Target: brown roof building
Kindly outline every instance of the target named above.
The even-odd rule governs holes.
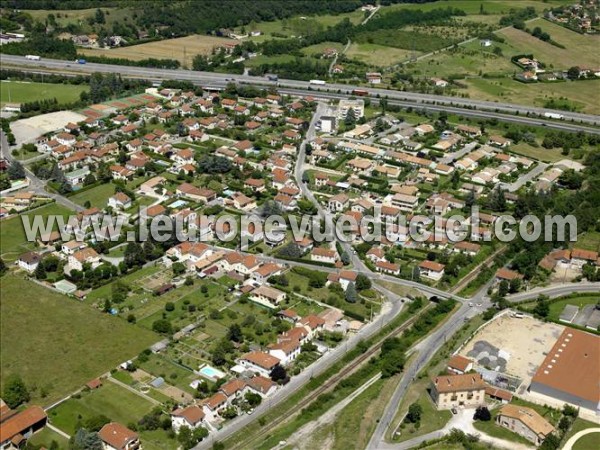
[[[8,408],[4,406],[0,424],[0,448],[20,448],[26,440],[35,432],[43,428],[46,424],[47,420],[47,416],[44,410],[38,406],[32,406],[19,413],[12,413]]]
[[[600,404],[600,385],[598,381],[600,376],[600,337],[576,329],[566,328],[547,355],[532,379],[529,391],[538,394],[597,412]]]
[[[113,450],[136,450],[141,448],[139,439],[139,435],[121,424],[114,422],[112,422],[105,425],[98,433],[98,435],[103,442],[105,449]]]
[[[553,426],[537,412],[530,408],[522,406],[510,404],[505,404],[499,411],[496,417],[497,424],[514,432],[535,444],[540,445],[546,438],[550,434],[555,430]]]

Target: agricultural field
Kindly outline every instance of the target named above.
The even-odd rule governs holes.
[[[25,103],[40,100],[44,100],[56,98],[60,104],[66,104],[78,101],[81,93],[89,90],[87,85],[56,84],[18,81],[12,81],[2,80],[0,83],[0,108],[9,103]]]
[[[469,15],[479,15],[482,2],[485,13],[491,15],[500,15],[508,13],[511,8],[517,8],[534,7],[539,13],[550,7],[573,3],[568,0],[550,0],[546,1],[534,0],[486,0],[481,2],[470,0],[442,0],[435,2],[422,4],[418,3],[408,4],[396,4],[388,7],[392,9],[416,9],[424,11],[429,11],[438,8],[446,8],[448,7],[461,9]]]
[[[533,54],[536,59],[545,64],[550,68],[561,69],[567,69],[573,66],[596,67],[600,66],[600,55],[597,50],[600,46],[600,36],[583,35],[542,19],[535,19],[527,23],[528,28],[532,29],[539,26],[542,30],[550,34],[553,40],[565,47],[563,49],[532,36],[524,31],[513,28],[508,28],[498,32],[501,37],[505,38],[509,50],[504,52],[508,58],[517,54]]]
[[[87,25],[87,19],[94,17],[96,13],[96,8],[90,8],[88,9],[64,10],[22,10],[27,14],[31,15],[33,19],[43,22],[47,20],[49,14],[54,14],[57,24],[64,28],[70,24],[81,25],[85,27],[89,27],[90,32],[92,28]],[[114,23],[118,21],[122,22],[130,18],[135,11],[130,8],[117,8],[110,7],[106,8],[101,8],[105,16],[106,26],[110,28]]]
[[[539,83],[525,84],[510,78],[497,78],[493,79],[481,78],[473,78],[463,82],[468,86],[469,97],[483,100],[525,104],[543,107],[551,100],[558,101],[568,97],[569,105],[578,111],[593,114],[600,114],[600,80],[577,81],[573,82]]]
[[[574,245],[574,247],[594,251],[600,251],[600,232],[588,231],[578,236],[577,241]]]
[[[104,56],[114,58],[122,58],[137,61],[150,58],[165,59],[174,59],[179,61],[184,66],[190,67],[194,56],[198,54],[209,55],[214,48],[230,43],[240,42],[232,39],[211,36],[195,35],[179,38],[164,40],[125,47],[109,49],[79,49],[80,53],[92,56]]]
[[[352,43],[345,55],[349,58],[357,60],[373,66],[382,67],[388,66],[400,63],[410,58],[413,52],[409,50],[398,48],[394,48],[381,45],[366,43]],[[415,56],[419,56],[422,52],[415,52]]]
[[[305,47],[301,50],[304,55],[311,56],[322,56],[325,49],[332,48],[337,49],[338,53],[342,51],[344,46],[337,42],[322,42],[324,43],[316,44],[311,46]]]
[[[2,302],[0,306],[0,333],[3,346],[2,359],[2,379],[11,374],[19,374],[32,392],[32,403],[48,404],[77,389],[91,379],[99,376],[125,360],[134,356],[158,340],[158,336],[148,330],[129,324],[122,320],[93,310],[87,306],[11,273],[2,278]]]
[[[15,261],[21,254],[34,249],[34,243],[27,240],[23,226],[22,216],[28,216],[31,222],[36,215],[45,218],[51,215],[61,215],[65,217],[73,213],[70,210],[58,204],[53,203],[34,210],[29,213],[19,215],[0,222],[0,254],[5,262]],[[54,229],[57,229],[55,225]]]

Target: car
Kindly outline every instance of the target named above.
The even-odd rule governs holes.
[[[472,302],[469,302],[468,305],[469,307],[473,307],[474,306]]]
[[[476,306],[478,307],[482,307],[482,303],[477,303]]]
[[[452,414],[456,415],[458,411],[457,410],[455,407],[451,409]]]

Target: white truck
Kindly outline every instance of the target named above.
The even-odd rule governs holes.
[[[315,85],[324,85],[327,83],[323,80],[319,80],[315,79],[314,80],[310,80],[309,83]]]
[[[544,117],[552,119],[564,119],[564,115],[558,113],[546,112],[545,114],[544,112]]]
[[[33,60],[38,61],[41,59],[40,56],[36,55],[26,55],[25,58],[29,60]]]

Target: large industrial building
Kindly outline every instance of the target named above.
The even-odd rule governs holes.
[[[595,335],[570,328],[566,328],[550,351],[532,379],[530,387],[530,392],[593,411],[600,411],[600,337]]]

